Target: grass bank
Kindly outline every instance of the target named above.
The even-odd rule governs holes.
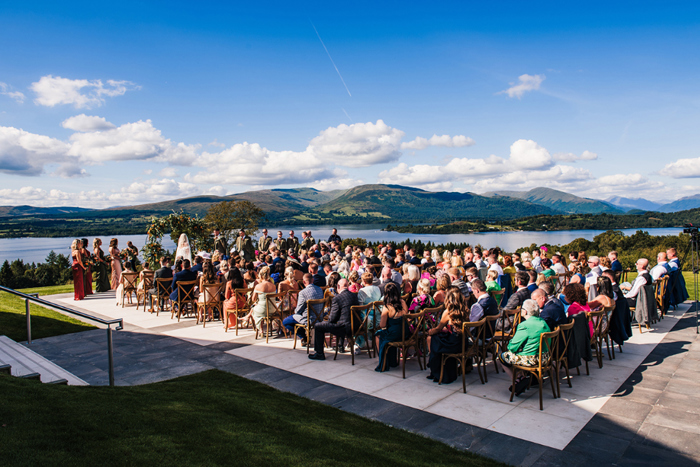
[[[225,464],[245,466],[344,466],[431,465],[493,466],[501,464],[473,454],[456,450],[438,442],[348,413],[217,370],[210,371],[155,384],[131,387],[58,387],[0,376],[0,392],[4,394],[0,402],[0,443],[3,447],[3,463],[10,465],[213,465]]]
[[[30,312],[32,316],[32,338],[36,339],[77,332],[95,328],[90,325],[52,310],[30,303]],[[26,331],[26,324],[25,303],[22,298],[5,292],[0,292],[0,335],[5,335],[16,341],[23,341],[27,340]],[[39,293],[40,298],[48,295],[73,292],[73,284],[68,285],[23,289],[19,291],[26,293]]]

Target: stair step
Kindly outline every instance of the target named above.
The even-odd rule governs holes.
[[[65,379],[58,379],[60,380],[56,380],[45,383],[45,384],[64,385],[68,385],[68,381]]]
[[[0,367],[0,374],[4,374],[11,375],[11,368],[12,368],[10,364],[1,364]]]
[[[17,377],[25,379],[36,380],[41,381],[41,375],[38,373],[27,373],[29,374],[20,375]]]
[[[28,348],[14,341],[6,336],[0,336],[0,366],[5,365],[11,366],[10,375],[24,377],[33,374],[39,374],[41,382],[48,383],[62,380],[66,380],[71,385],[87,385],[86,382],[52,362]]]

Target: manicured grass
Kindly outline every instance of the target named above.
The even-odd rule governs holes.
[[[217,370],[210,371],[155,384],[131,387],[81,387],[53,386],[7,377],[0,377],[0,444],[3,448],[2,463],[9,465],[171,465],[304,466],[356,466],[431,465],[492,466],[501,464],[473,454],[456,450],[438,442],[375,422]]]
[[[95,327],[47,308],[34,304],[30,304],[30,309],[32,324],[32,338],[35,339],[77,332],[94,328]],[[5,335],[16,341],[23,341],[27,340],[26,329],[25,303],[23,298],[4,292],[0,292],[0,335]],[[54,294],[73,292],[72,284],[67,285],[24,289],[19,290],[25,293],[39,293],[39,297]]]

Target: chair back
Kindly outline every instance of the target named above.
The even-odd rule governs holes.
[[[204,284],[200,292],[203,296],[203,301],[205,306],[213,306],[219,304],[221,301],[221,295],[222,283],[213,283],[211,284]]]
[[[555,288],[555,295],[561,293],[563,289],[568,283],[572,273],[569,272],[561,274],[558,274],[552,277],[552,281]]]
[[[172,291],[172,278],[159,278],[155,280],[156,288],[157,292],[157,296],[162,297],[169,296]]]
[[[402,316],[402,341],[404,344],[408,342],[417,342],[419,334],[425,331],[425,311],[418,312],[420,313],[406,314]],[[413,325],[413,330],[409,330],[409,325]],[[407,329],[410,333],[410,336],[406,336]]]
[[[373,308],[373,304],[351,306],[351,326],[353,339],[357,336],[367,333],[370,314],[370,310]]]
[[[559,343],[559,338],[560,330],[556,329],[555,331],[542,333],[540,336],[540,342],[538,356],[538,366],[541,372],[542,368],[546,368],[551,365],[552,361],[556,356],[556,349],[558,349]],[[543,359],[543,354],[547,357]]]
[[[574,321],[570,320],[568,324],[559,325],[557,329],[559,330],[559,344],[557,348],[558,350],[556,360],[560,361],[567,358],[568,349],[571,339],[572,334],[572,330],[574,326]]]
[[[282,292],[273,294],[266,294],[266,311],[268,318],[275,316],[283,317],[283,305],[284,299],[287,294],[287,290]]]
[[[146,272],[142,271],[142,280],[144,284],[144,290],[149,290],[154,287],[153,286],[154,280],[154,276],[155,272],[154,271],[150,271]]]
[[[236,312],[237,311],[249,310],[251,306],[252,288],[241,288],[233,290],[235,299],[234,302]],[[239,306],[239,303],[243,303],[243,306]]]
[[[440,322],[442,315],[444,311],[444,304],[436,307],[430,308],[425,308],[423,309],[426,325],[430,328],[434,327],[433,324],[434,322],[436,324]]]
[[[125,292],[132,291],[136,290],[136,284],[138,276],[138,273],[134,272],[123,272],[121,277],[121,281],[123,288]]]
[[[309,326],[316,323],[324,321],[324,312],[326,305],[331,302],[331,298],[323,298],[321,299],[317,299],[307,300],[306,304],[307,306],[307,323]]]
[[[380,318],[381,320],[381,314],[383,310],[383,301],[379,300],[380,301],[375,301],[371,303],[372,306],[374,310],[373,317],[373,329],[376,330],[379,328]]]
[[[478,355],[480,343],[484,343],[484,337],[486,321],[486,317],[476,322],[464,322],[462,325],[462,353],[471,356]],[[467,347],[470,341],[472,346]]]
[[[654,282],[655,290],[655,298],[657,303],[657,307],[661,310],[665,310],[665,299],[668,286],[669,276],[668,274],[662,277]]]
[[[192,281],[177,281],[178,295],[178,302],[182,303],[187,302],[196,302],[196,299],[194,295],[195,285],[198,281],[194,280]]]
[[[604,320],[603,317],[607,314],[602,310],[598,311],[585,312],[589,322],[593,324],[594,333],[591,339],[595,339],[599,336],[601,336],[601,332],[603,325]]]
[[[488,340],[492,338],[496,329],[496,322],[499,318],[499,315],[484,316],[485,321],[484,328],[484,339]]]

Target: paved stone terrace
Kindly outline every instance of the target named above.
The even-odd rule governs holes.
[[[378,360],[359,355],[353,368],[347,355],[339,355],[338,361],[310,362],[304,350],[290,351],[290,340],[255,341],[250,331],[224,333],[218,322],[196,327],[193,319],[171,322],[169,314],[158,317],[130,308],[115,307],[113,296],[103,294],[79,303],[84,311],[108,317],[125,317],[125,330],[114,333],[116,384],[121,385],[145,384],[215,368],[226,371],[351,412],[436,439],[514,465],[579,465],[592,462],[608,465],[636,465],[670,463],[677,465],[697,465],[700,461],[700,403],[700,340],[695,333],[694,313],[683,315],[687,304],[640,337],[638,330],[614,361],[605,360],[603,370],[591,363],[591,376],[574,376],[572,389],[562,385],[562,398],[555,401],[545,387],[544,412],[539,411],[536,389],[509,404],[508,381],[490,367],[488,384],[481,385],[475,372],[468,376],[467,396],[462,393],[460,381],[443,387],[427,381],[415,362],[407,366],[407,380],[402,380],[399,370],[379,375],[372,370]],[[100,329],[34,341],[31,348],[93,385],[107,384],[106,331]],[[69,296],[54,296],[49,299],[75,306]],[[496,413],[501,405],[509,409],[503,414]]]

